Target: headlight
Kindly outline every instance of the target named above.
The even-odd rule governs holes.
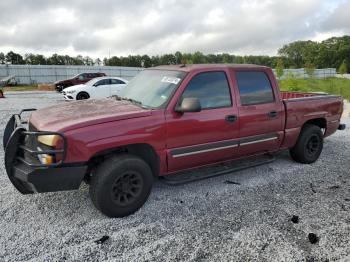
[[[58,135],[39,135],[37,139],[38,140],[39,144],[37,148],[38,151],[48,151],[57,149],[57,147],[60,147],[60,143],[62,138]],[[60,157],[56,154],[38,154],[38,158],[41,163],[41,164],[50,165],[58,161],[57,156]]]
[[[76,90],[73,90],[69,91],[64,91],[68,94],[72,94],[76,92]]]
[[[54,163],[55,161],[54,162],[54,157],[50,155],[46,154],[40,154],[39,153],[38,158],[41,163],[41,164],[50,165]],[[37,147],[38,152],[43,150],[39,147]]]
[[[38,142],[42,143],[43,144],[48,146],[55,147],[60,139],[61,139],[59,135],[40,135],[42,136],[38,136]]]

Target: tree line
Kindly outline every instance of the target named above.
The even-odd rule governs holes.
[[[93,59],[88,56],[84,57],[80,55],[73,57],[66,55],[62,55],[54,54],[48,57],[40,54],[36,54],[28,53],[23,56],[17,53],[11,51],[6,54],[0,52],[0,64],[6,64],[51,65],[95,65],[118,66],[143,67],[148,67],[167,64],[180,64],[184,63],[188,64],[211,63],[232,63],[241,64],[245,63],[250,64],[264,65],[274,68],[278,67],[281,68],[337,68],[347,72],[350,67],[350,36],[343,36],[341,37],[333,37],[320,42],[310,41],[296,41],[285,45],[279,49],[277,56],[251,56],[253,55],[242,56],[225,53],[219,54],[203,54],[202,52],[186,53],[177,52],[173,54],[168,54],[151,56],[146,55],[113,56],[109,58],[99,59]]]

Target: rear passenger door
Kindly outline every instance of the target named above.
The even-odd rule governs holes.
[[[239,122],[240,128],[239,132],[240,142],[240,155],[247,155],[278,150],[283,134],[283,117],[284,112],[282,102],[279,98],[278,94],[275,89],[276,88],[275,83],[269,80],[274,76],[267,71],[248,71],[235,71],[236,86],[237,92],[237,100],[239,115]]]

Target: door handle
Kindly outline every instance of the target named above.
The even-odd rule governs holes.
[[[278,116],[278,112],[276,111],[272,111],[268,113],[268,117],[271,118],[276,118]]]
[[[233,123],[234,122],[237,120],[237,116],[235,115],[227,115],[225,118],[226,121],[229,122]]]

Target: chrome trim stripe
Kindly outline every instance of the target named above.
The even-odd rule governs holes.
[[[232,145],[220,147],[208,149],[196,151],[185,153],[173,155],[173,158],[176,158],[186,156],[197,154],[208,152],[220,150],[230,148],[238,147],[238,144],[234,144],[236,145]]]
[[[236,139],[227,141],[216,142],[209,144],[200,145],[192,146],[181,148],[174,149],[170,151],[171,156],[174,158],[193,155],[220,150],[253,144],[269,141],[274,140],[276,140],[280,137],[275,133],[273,134],[268,134],[260,135],[253,137],[244,138],[240,140]]]
[[[248,142],[246,142],[240,143],[241,146],[253,144],[258,143],[269,141],[278,139],[278,137],[270,137],[272,138],[261,139]]]

